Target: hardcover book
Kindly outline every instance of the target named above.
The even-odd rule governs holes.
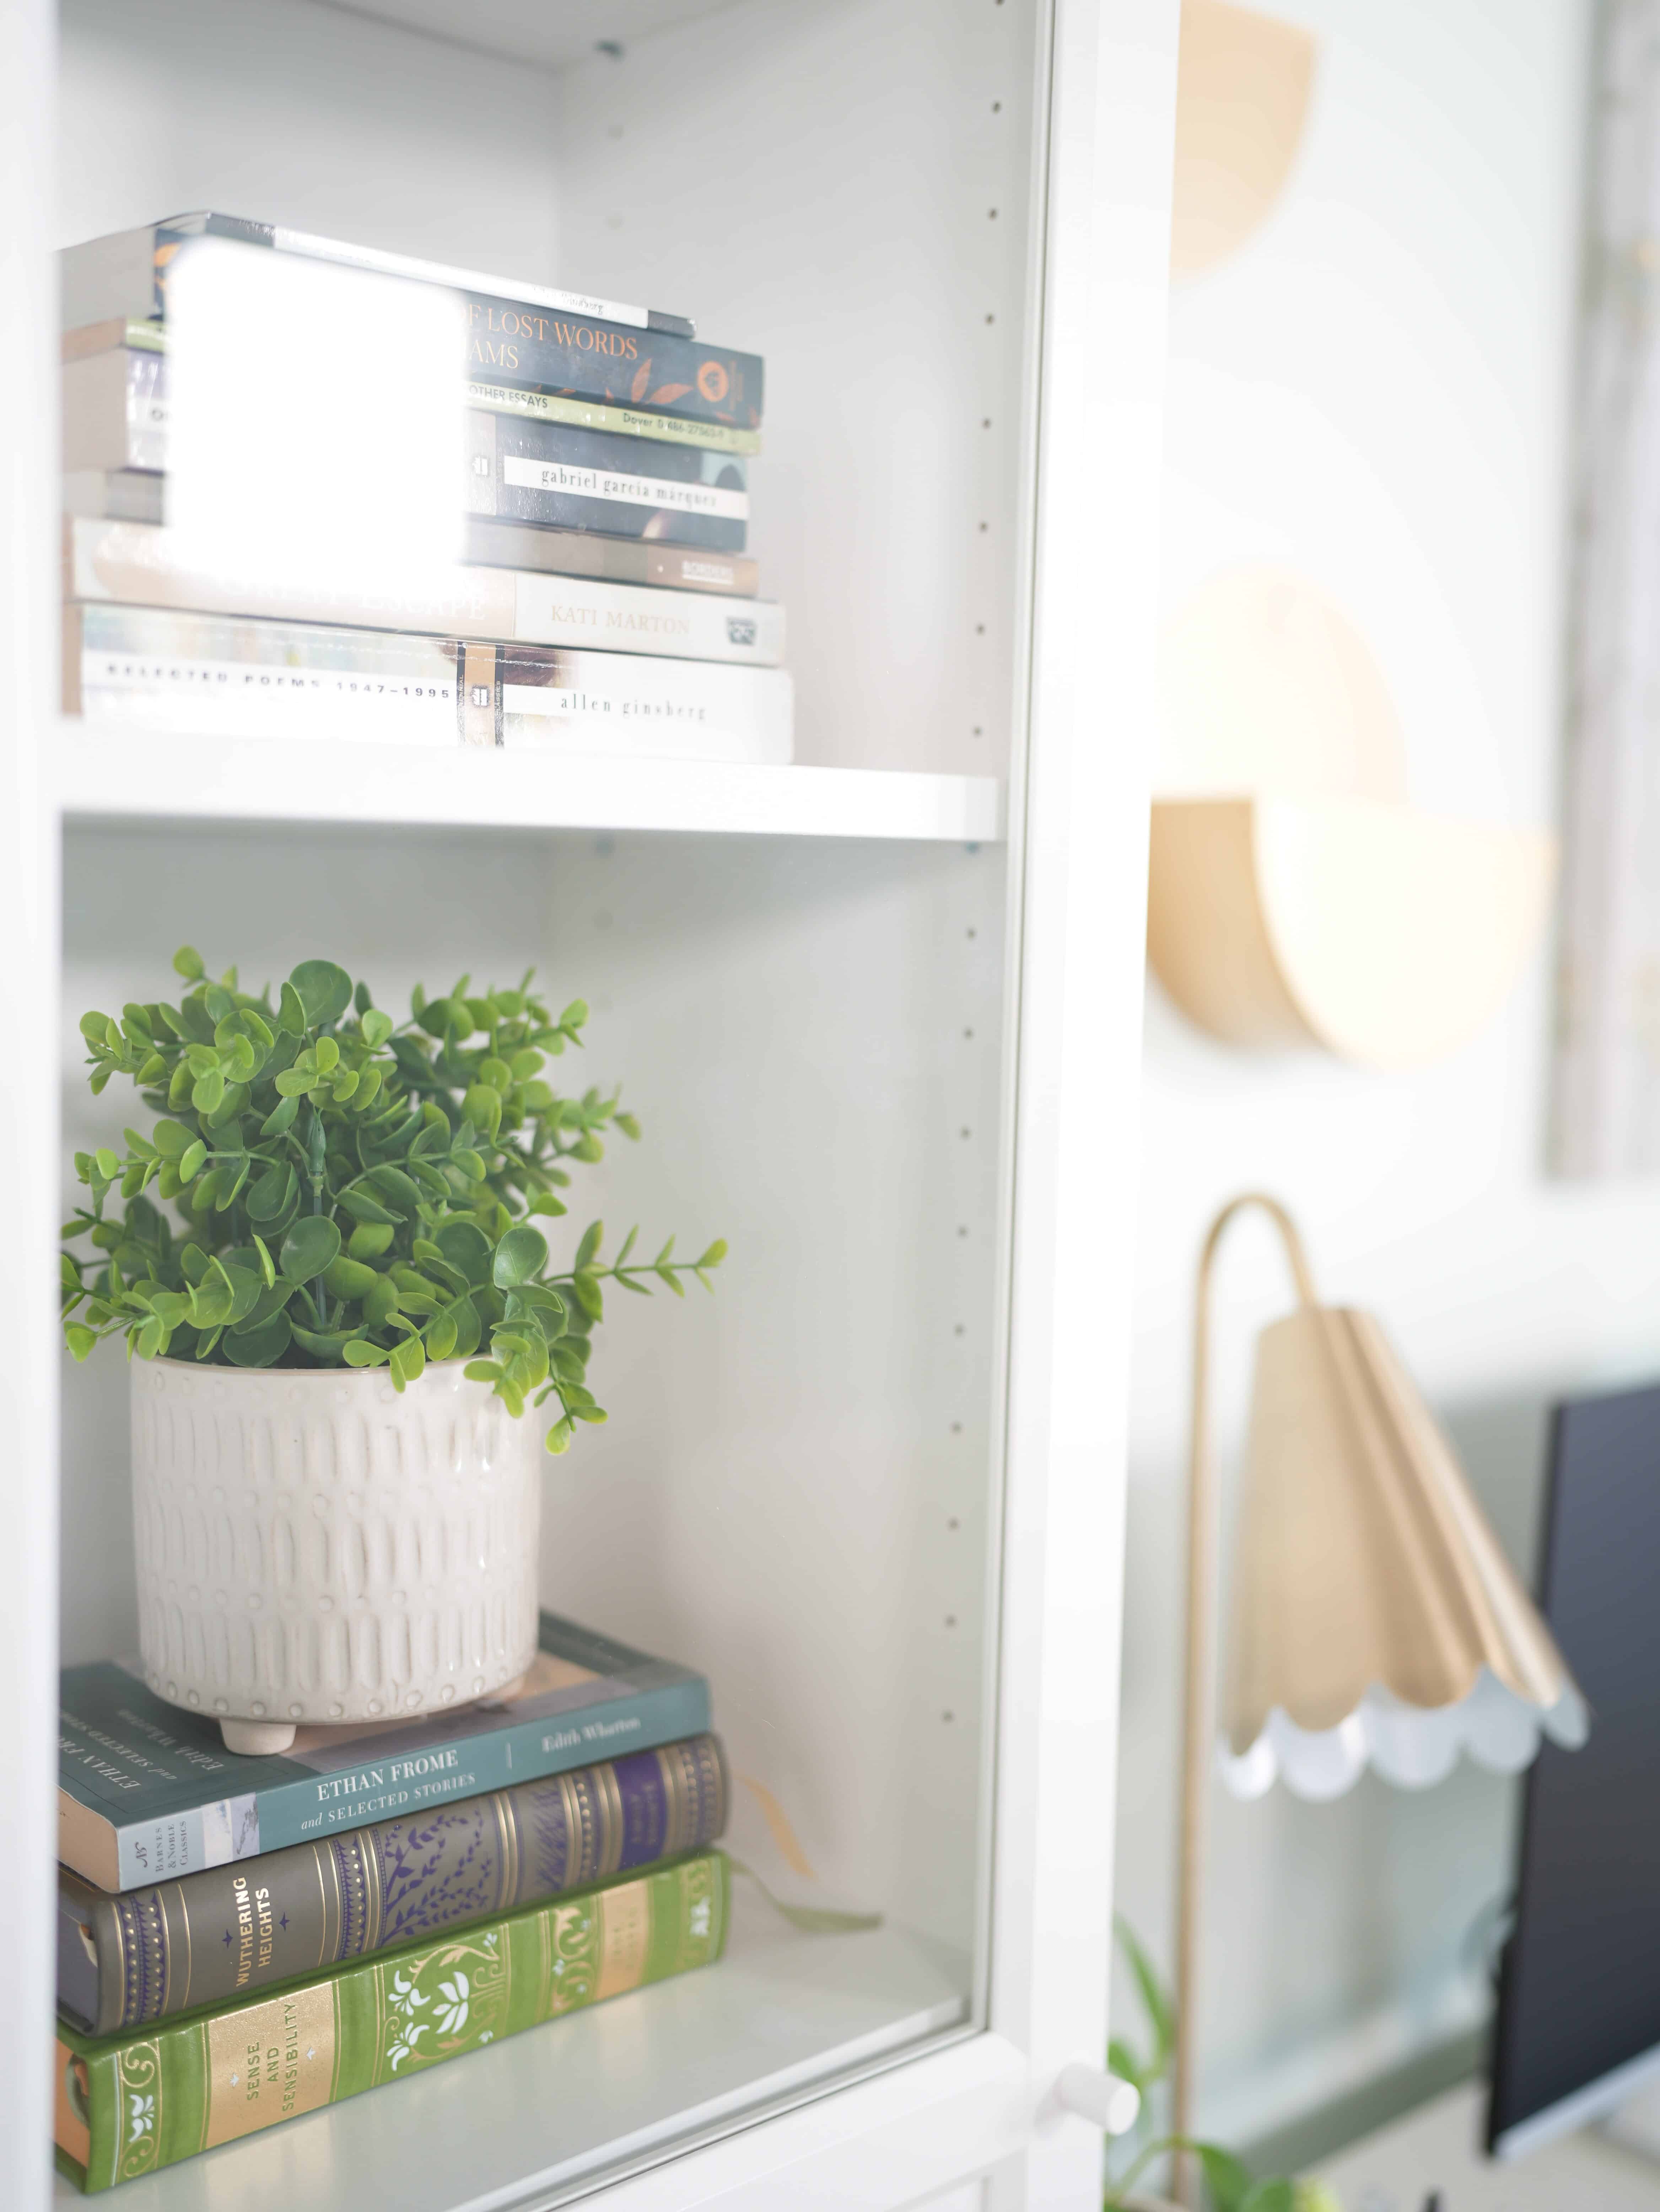
[[[88,2192],[110,2187],[380,2085],[406,2079],[499,2039],[719,1958],[730,1922],[730,1866],[715,1851],[586,1894],[552,1901],[424,1945],[354,1964],[261,2001],[108,2039],[93,2039],[61,2023],[54,2054],[56,2141],[59,2169]]]
[[[748,509],[745,460],[741,458],[545,421],[473,409],[467,416],[466,505],[474,514],[557,527],[666,540],[737,554],[745,549]]]
[[[102,1889],[123,1890],[218,1867],[394,1817],[410,1818],[439,1803],[583,1767],[617,1749],[647,1749],[708,1733],[709,1689],[704,1678],[543,1612],[538,1658],[512,1693],[433,1718],[342,1729],[302,1728],[287,1754],[245,1757],[224,1750],[215,1721],[164,1702],[124,1666],[102,1662],[65,1669],[60,1680],[58,1859]]]
[[[66,330],[112,317],[143,320],[164,315],[167,269],[184,240],[206,235],[463,292],[489,295],[499,302],[542,308],[631,328],[691,337],[695,325],[688,318],[584,294],[507,279],[214,212],[196,211],[71,246],[59,254],[62,317]]]
[[[90,2033],[104,2035],[167,2016],[222,2003],[360,1958],[713,1845],[724,1829],[729,1790],[718,1739],[706,1735],[496,1791],[444,1803],[263,1856],[256,1867],[231,1863],[155,1886],[110,1895],[60,1868],[58,2002],[60,2012]]]
[[[784,614],[776,604],[703,592],[677,592],[495,567],[456,567],[433,570],[430,581],[404,580],[390,589],[319,580],[316,568],[243,574],[219,561],[203,561],[175,532],[136,524],[68,519],[64,533],[64,598],[74,602],[100,601],[367,629],[435,633],[571,647],[590,647],[760,666],[778,665],[784,658]]]
[[[758,568],[754,559],[650,540],[625,540],[471,516],[463,521],[463,550],[467,562],[478,566],[504,566],[548,574],[587,575],[609,581],[754,597],[758,589]],[[130,471],[78,471],[64,476],[64,507],[67,515],[161,526],[166,519],[166,478],[161,476]]]
[[[189,732],[219,737],[464,746],[776,765],[791,759],[794,695],[787,672],[645,655],[358,630],[94,603],[64,607],[64,711],[108,729]]]

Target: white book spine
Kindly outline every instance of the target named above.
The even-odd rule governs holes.
[[[494,744],[518,749],[785,765],[793,752],[793,692],[788,672],[612,652],[552,650],[248,621],[194,611],[90,605],[65,611],[73,676],[70,710],[105,726],[303,741],[323,739],[415,744]]]
[[[195,558],[176,532],[147,525],[77,517],[66,525],[66,596],[73,601],[187,609],[203,612],[398,631],[437,633],[573,648],[590,647],[761,667],[779,665],[785,652],[785,612],[777,604],[710,592],[680,591],[548,573],[459,566],[394,588],[323,577],[313,562],[301,574],[279,569],[253,574]]]
[[[747,521],[750,512],[748,491],[682,481],[651,478],[509,454],[501,459],[502,482],[515,489],[579,495],[724,520]]]

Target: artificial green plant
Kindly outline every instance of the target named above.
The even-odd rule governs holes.
[[[464,1358],[468,1376],[488,1381],[515,1417],[552,1397],[559,1407],[546,1443],[562,1453],[576,1424],[607,1419],[585,1382],[592,1328],[603,1316],[603,1282],[645,1295],[655,1281],[682,1297],[688,1273],[706,1285],[727,1249],[717,1240],[694,1261],[676,1261],[672,1237],[652,1260],[631,1261],[636,1232],[606,1261],[598,1221],[585,1230],[566,1267],[555,1268],[539,1219],[563,1217],[572,1166],[601,1159],[603,1132],[639,1133],[615,1092],[560,1097],[544,1078],[547,1062],[580,1043],[589,1010],[577,1000],[554,1018],[527,975],[518,988],[471,994],[468,977],[431,1000],[417,985],[404,1023],[374,1006],[368,988],[330,960],[303,961],[271,999],[240,990],[235,968],[209,981],[199,953],[185,946],[173,964],[191,988],[178,1005],[128,1003],[118,1018],[92,1012],[81,1019],[94,1092],[126,1075],[157,1119],[147,1135],[128,1127],[124,1148],[76,1153],[76,1170],[90,1194],[63,1232],[94,1248],[90,1258],[66,1248],[61,1263],[66,1342],[80,1360],[105,1336],[124,1335],[130,1357],[188,1358],[251,1369],[385,1366],[400,1392],[432,1361]]]
[[[1118,2036],[1108,2042],[1109,2070],[1137,2088],[1142,2100],[1141,2117],[1126,2145],[1129,2155],[1120,2172],[1107,2178],[1103,2201],[1106,2212],[1112,2212],[1131,2202],[1136,2185],[1151,2166],[1180,2151],[1189,2154],[1199,2167],[1211,2212],[1342,2212],[1334,2196],[1324,2185],[1281,2177],[1254,2178],[1239,2158],[1217,2144],[1160,2132],[1149,2124],[1149,2106],[1170,2073],[1174,2057],[1176,2022],[1172,2001],[1130,1927],[1120,1916],[1115,1921],[1116,1937],[1131,1974],[1150,2036],[1146,2051]]]

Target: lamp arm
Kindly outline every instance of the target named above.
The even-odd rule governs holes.
[[[1182,2145],[1191,2135],[1200,1934],[1208,1795],[1215,1730],[1215,1628],[1218,1510],[1216,1484],[1209,1434],[1209,1292],[1218,1248],[1228,1227],[1240,1212],[1253,1206],[1266,1212],[1281,1234],[1301,1304],[1318,1304],[1311,1270],[1295,1224],[1279,1201],[1264,1193],[1243,1193],[1223,1207],[1213,1220],[1202,1248],[1196,1282],[1190,1443],[1183,1759],[1180,1810],[1172,2135]],[[1186,2148],[1178,2148],[1172,2160],[1172,2193],[1178,2202],[1190,2202],[1195,2163]]]

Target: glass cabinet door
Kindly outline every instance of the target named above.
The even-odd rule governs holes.
[[[1132,1182],[1157,402],[1175,6],[980,0],[627,0],[540,9],[509,1],[59,0],[54,248],[205,210],[300,234],[294,250],[186,225],[168,268],[164,386],[129,401],[120,452],[97,445],[86,378],[64,380],[66,492],[39,477],[6,620],[53,592],[65,532],[65,712],[35,635],[36,696],[17,734],[19,902],[38,969],[18,1015],[60,1028],[61,1087],[31,1124],[53,1204],[85,1199],[71,1166],[136,1120],[130,1085],[88,1089],[81,1016],[180,996],[179,945],[271,999],[300,961],[336,961],[393,1014],[536,979],[551,1006],[586,1006],[581,1046],[548,1070],[574,1108],[621,1096],[542,1225],[556,1255],[603,1220],[602,1256],[729,1248],[706,1294],[606,1297],[588,1378],[610,1416],[542,1468],[539,1596],[553,1612],[706,1677],[730,1776],[731,1924],[720,1961],[126,2184],[124,2206],[542,2206],[608,2187],[621,2203],[712,2202],[767,2172],[841,2173],[851,2202],[901,2202],[995,2166],[1011,2202],[1087,2202],[1100,2140],[1049,2098],[1060,2064],[1104,2050],[1124,1322]],[[127,1364],[111,1343],[62,1372],[60,1451],[33,1402],[27,1444],[60,1465],[58,1649],[32,1648],[36,1718],[51,1669],[136,1650]],[[553,418],[613,441],[590,465],[547,454],[518,323],[555,285],[590,302],[628,362]],[[537,568],[538,495],[560,485],[596,511],[611,568]],[[679,493],[644,526],[627,414],[676,410]],[[65,322],[131,313],[107,267],[65,260]],[[318,239],[441,265],[446,284],[318,249]],[[765,690],[720,683],[768,659],[788,672]],[[39,1759],[29,1861],[45,1899]],[[643,672],[627,707],[607,690],[626,653]],[[432,665],[373,658],[413,635]]]

